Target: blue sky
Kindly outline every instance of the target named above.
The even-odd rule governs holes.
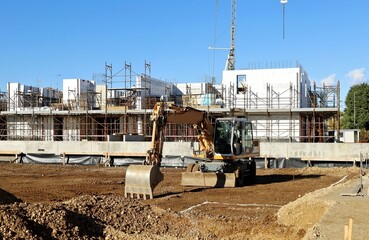
[[[174,82],[196,82],[209,80],[214,71],[217,82],[221,82],[221,75],[228,52],[223,50],[212,51],[207,49],[216,42],[216,47],[229,47],[230,37],[231,0],[219,0],[217,20],[215,22],[216,0],[156,0],[65,0],[61,1],[43,0],[2,0],[0,4],[0,90],[5,91],[7,82],[20,82],[28,85],[61,87],[61,78],[75,78],[92,79],[93,74],[104,73],[104,63],[113,64],[113,73],[123,68],[125,62],[132,64],[132,70],[136,73],[143,73],[145,60],[151,63],[151,73],[153,77]],[[298,61],[308,73],[311,80],[321,85],[323,81],[329,84],[341,81],[341,100],[342,103],[351,84],[367,81],[369,73],[369,0],[344,1],[340,0],[311,1],[305,0],[288,0],[285,11],[285,40],[282,36],[282,6],[279,0],[265,0],[259,1],[237,0],[236,39],[236,68],[247,68],[250,63],[259,64],[289,64]]]

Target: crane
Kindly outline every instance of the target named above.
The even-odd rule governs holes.
[[[215,29],[215,35],[214,46],[207,49],[212,50],[229,50],[229,51],[225,66],[225,70],[235,70],[235,48],[236,28],[236,0],[230,0],[232,1],[231,12],[231,17],[230,46],[229,48],[221,48],[215,47],[216,43],[216,26]],[[214,64],[215,58],[213,55],[213,72],[212,81],[214,82],[215,77],[214,76]],[[216,2],[216,13],[218,9],[218,0]],[[217,12],[216,15],[216,20],[214,21],[217,21]]]
[[[226,64],[226,70],[235,70],[235,47],[236,29],[236,0],[232,0],[231,13],[231,21],[230,44],[230,48]]]

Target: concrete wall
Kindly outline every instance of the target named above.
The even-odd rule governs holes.
[[[88,104],[93,104],[94,102],[94,97],[92,93],[96,92],[95,82],[90,80],[76,79],[63,79],[63,100],[64,104],[67,104],[71,102],[69,101],[77,101],[76,104],[77,110],[81,106],[87,107]]]
[[[81,137],[80,134],[81,130],[80,119],[79,117],[72,118],[68,117],[64,117],[63,120],[63,141],[79,141]]]
[[[350,143],[355,143],[359,142],[360,134],[360,129],[341,129],[340,134],[340,140],[341,142]]]
[[[37,107],[39,103],[34,103],[35,99],[34,99],[30,96],[39,96],[40,94],[40,89],[37,87],[30,86],[18,83],[7,83],[8,103],[8,107],[7,105],[8,110],[12,111],[17,110],[23,110],[30,107],[33,103],[33,107]]]
[[[260,109],[271,108],[300,108],[309,107],[308,96],[308,92],[310,89],[310,82],[307,73],[301,68],[287,68],[265,69],[240,70],[228,71],[223,71],[223,78],[222,83],[225,87],[228,95],[230,84],[233,84],[234,90],[234,94],[237,94],[237,88],[241,88],[246,87],[256,94],[259,99],[266,99],[268,96],[267,86],[269,83],[274,92],[280,94],[279,98],[280,102],[272,99],[268,102],[260,100],[258,104],[252,105],[250,102],[248,108],[256,108]],[[295,100],[295,104],[291,107],[291,99],[290,84],[300,93]],[[245,103],[239,102],[235,102],[240,106],[235,106],[242,108]],[[238,77],[244,76],[241,82],[236,81]],[[242,94],[238,94],[237,98],[243,98]],[[226,96],[226,103],[227,101],[232,96]]]
[[[122,153],[133,154],[138,154],[145,155],[147,150],[150,148],[150,142],[99,142],[89,141],[60,141],[56,142],[46,141],[0,141],[0,153],[11,152],[34,153],[53,153],[57,155],[65,153],[86,154],[86,155],[99,154],[103,155],[108,152],[114,154],[120,154],[125,155]],[[192,156],[192,151],[190,148],[190,142],[164,142],[164,148],[163,155]]]
[[[136,77],[136,86],[137,88],[141,88],[141,95],[144,96],[154,96],[159,97],[163,95],[167,95],[168,96],[172,94],[173,85],[172,83],[157,79],[150,77],[141,75]]]
[[[12,140],[19,139],[36,139],[48,141],[53,141],[53,118],[49,116],[45,115],[39,115],[35,117],[31,115],[12,115],[7,117],[7,137]]]
[[[147,103],[145,101],[145,97],[154,97],[169,96],[172,94],[173,90],[173,85],[172,83],[157,79],[146,76],[146,77],[142,75],[136,77],[136,85],[135,87],[139,90],[139,94],[136,98],[136,108],[139,109],[152,108],[144,105]]]
[[[360,153],[366,155],[369,151],[369,144],[365,143],[270,143],[260,142],[260,157],[289,158],[300,158],[304,160],[341,161],[356,161],[360,160]],[[58,142],[28,141],[0,141],[0,153],[15,151],[26,153],[50,153],[61,154],[65,153],[92,154],[103,154],[107,152],[114,154],[120,154],[125,153],[132,154],[145,155],[146,151],[150,148],[150,142],[87,142],[82,141],[78,142],[73,141],[69,142],[64,141]],[[164,145],[163,155],[180,156],[192,156],[192,152],[189,142],[165,142]]]
[[[300,158],[303,160],[310,160],[333,161],[356,161],[360,160],[360,155],[361,153],[365,155],[369,153],[369,143],[273,143],[261,142],[260,145],[261,156],[271,157]]]
[[[210,89],[212,88],[212,85],[209,83],[205,82],[201,82],[199,83],[177,83],[176,86],[181,92],[184,95],[188,94],[199,95],[208,94]],[[187,91],[187,88],[191,89],[190,90],[190,92]]]
[[[289,141],[297,142],[301,140],[299,138],[300,134],[300,118],[298,114],[292,114],[291,116],[288,114],[272,114],[267,117],[264,113],[259,115],[251,116],[247,117],[252,121],[253,125],[253,135],[255,139],[264,139],[262,140],[268,139],[276,141],[284,141],[291,142]]]

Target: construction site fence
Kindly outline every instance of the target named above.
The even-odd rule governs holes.
[[[2,135],[0,137],[0,141],[51,141],[49,142],[56,141],[104,141],[123,142],[127,141],[121,138],[118,140],[109,140],[110,136],[100,135],[91,135],[69,136],[64,135],[44,136],[33,136],[29,137],[25,136],[18,136],[14,135],[10,136]],[[332,143],[337,142],[335,137],[331,136],[303,136],[295,137],[283,136],[271,137],[265,136],[261,136],[257,139],[261,142],[299,142],[303,143],[310,142],[315,143],[313,142],[320,143],[325,142]],[[173,135],[169,136],[165,136],[165,141],[172,142],[189,142],[196,141],[198,137],[194,136]],[[142,141],[151,141],[151,134],[146,136],[142,136]]]
[[[41,164],[86,165],[122,166],[137,165],[141,165],[145,159],[144,157],[119,157],[107,159],[103,156],[90,156],[86,155],[82,156],[75,156],[71,155],[66,158],[62,156],[47,154],[23,154],[14,159],[14,163],[35,164]],[[268,168],[269,169],[292,168],[317,167],[353,167],[351,166],[361,167],[368,169],[369,158],[365,158],[363,162],[356,162],[352,163],[351,161],[342,162],[328,161],[304,161],[299,158],[287,158],[283,157],[277,158],[268,158],[256,157],[254,160],[258,169]],[[188,156],[164,156],[161,165],[162,167],[177,168],[185,168],[192,163],[198,163],[199,159]],[[0,163],[2,160],[0,157]]]

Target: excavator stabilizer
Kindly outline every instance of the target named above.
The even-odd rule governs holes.
[[[164,179],[163,173],[162,173],[157,165],[130,165],[127,169],[126,173],[125,184],[125,197],[129,196],[134,199],[135,195],[138,199],[140,198],[147,199],[148,196],[151,200],[153,197],[153,191],[156,186]]]
[[[236,177],[235,173],[225,173],[205,172],[195,171],[193,172],[182,172],[182,176],[181,183],[182,186],[190,186],[211,187],[235,187],[236,185]]]

